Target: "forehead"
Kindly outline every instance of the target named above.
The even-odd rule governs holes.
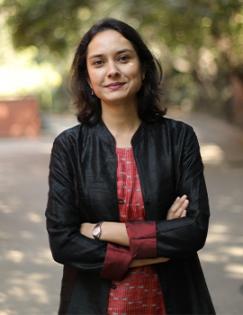
[[[111,53],[125,49],[127,49],[135,51],[133,46],[131,42],[124,37],[123,35],[118,32],[114,30],[107,30],[100,32],[93,37],[88,46],[87,55],[89,56],[95,54],[95,55],[100,54],[107,54]]]

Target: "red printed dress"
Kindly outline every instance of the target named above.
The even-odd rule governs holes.
[[[157,314],[164,315],[165,311],[163,296],[157,274],[151,266],[143,266],[145,267],[131,268],[126,274],[125,278],[120,281],[114,281],[109,295],[108,311],[108,315],[138,315],[142,314],[149,315],[153,315]],[[119,204],[119,210],[121,222],[144,220],[144,206],[139,179],[133,154],[132,148],[117,148],[116,150],[118,159],[117,178],[117,189]],[[152,246],[156,245],[155,241]]]

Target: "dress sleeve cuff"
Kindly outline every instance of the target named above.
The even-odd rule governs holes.
[[[107,249],[104,264],[104,266],[101,272],[101,276],[104,278],[118,281],[123,279],[128,269],[133,257],[132,256],[132,252],[127,248],[117,245],[109,243],[108,242]]]
[[[157,250],[156,227],[156,223],[153,221],[149,222],[145,221],[137,221],[133,222],[127,222],[126,224],[127,232],[129,237],[130,243],[130,249],[132,253],[132,256],[138,258],[152,258],[157,257]]]

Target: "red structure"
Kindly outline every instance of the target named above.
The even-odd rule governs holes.
[[[32,97],[27,97],[27,98],[8,100],[0,100],[0,137],[35,137],[39,135],[40,129],[40,125],[39,108],[38,103],[36,99]]]
[[[232,101],[232,105],[231,103],[232,109],[232,121],[238,125],[242,127],[243,127],[243,65],[241,65],[234,69],[231,76],[231,83]]]

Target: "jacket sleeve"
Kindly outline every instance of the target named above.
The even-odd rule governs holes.
[[[198,140],[192,128],[187,126],[179,151],[176,152],[178,169],[176,170],[177,184],[176,191],[179,196],[186,194],[189,200],[189,205],[186,217],[167,221],[162,221],[157,223],[157,248],[159,256],[171,257],[186,256],[196,252],[204,246],[206,240],[209,220],[209,207],[207,191],[203,171],[204,167],[202,162]]]
[[[184,135],[177,144],[175,155],[177,160],[175,164],[177,165],[175,171],[176,175],[175,190],[177,196],[187,195],[189,200],[189,205],[186,217],[172,220],[162,220],[156,222],[156,232],[157,256],[162,257],[177,258],[187,256],[196,252],[203,247],[207,236],[209,217],[209,209],[208,198],[203,171],[203,165],[200,153],[200,150],[197,138],[192,128],[188,126],[187,127]],[[136,235],[136,230],[139,222],[130,223],[130,229],[134,230],[133,234]],[[147,238],[142,238],[139,242],[145,242]],[[137,232],[137,238],[139,238],[139,234]]]
[[[115,280],[122,280],[129,268],[129,266],[131,262],[134,257],[132,252],[129,248],[110,243],[108,243],[107,248],[104,266],[101,272],[101,275],[103,278]]]
[[[126,223],[126,227],[129,239],[129,246],[133,257],[138,259],[147,258],[153,258],[157,256],[157,251],[156,228],[156,222],[150,221],[151,222],[143,221],[138,221],[135,223],[131,221]]]
[[[62,264],[67,264],[79,268],[83,270],[100,271],[103,267],[107,243],[90,239],[80,234],[80,225],[81,223],[79,211],[75,203],[74,183],[72,171],[72,160],[70,156],[70,150],[66,136],[61,135],[55,139],[52,150],[50,162],[49,179],[49,191],[46,212],[46,221],[51,251],[55,261]]]

